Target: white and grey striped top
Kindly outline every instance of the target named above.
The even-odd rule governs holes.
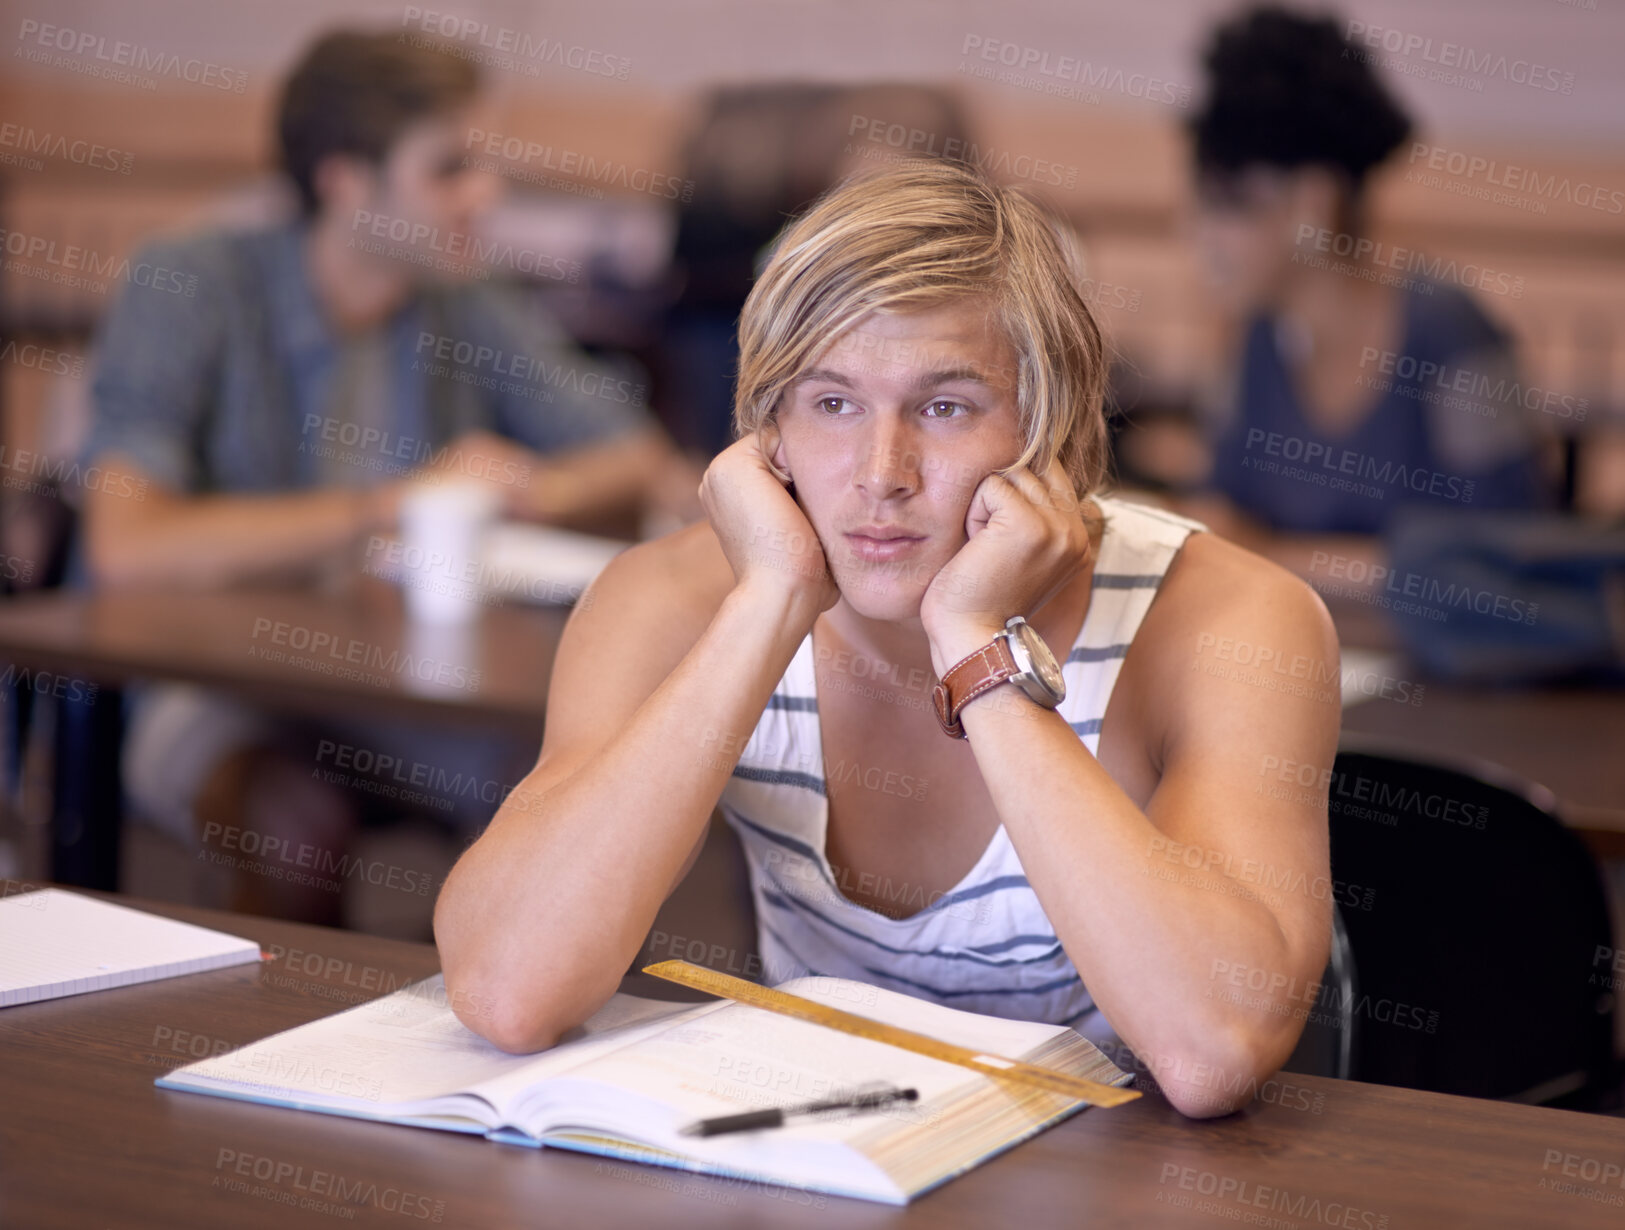
[[[1002,823],[976,864],[952,890],[927,901],[921,888],[884,881],[842,884],[894,903],[895,918],[850,901],[840,890],[825,853],[826,774],[879,773],[875,767],[826,764],[818,719],[813,644],[809,633],[774,691],[721,798],[723,816],[741,839],[750,870],[765,981],[775,983],[806,973],[852,978],[968,1011],[1084,1027],[1095,1006],[1033,891]],[[1077,641],[1062,660],[1067,693],[1059,711],[1093,754],[1098,751],[1099,728],[1124,657],[1166,571],[1190,532],[1204,528],[1195,521],[1113,498],[1095,496],[1105,518],[1088,610]],[[876,787],[910,793],[919,787],[911,778],[895,778]],[[910,695],[929,706],[929,695],[916,691]]]

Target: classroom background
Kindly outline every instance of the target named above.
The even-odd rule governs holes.
[[[509,257],[488,271],[556,321],[574,344],[624,374],[693,476],[728,441],[734,322],[762,253],[786,220],[840,178],[917,156],[963,157],[1050,203],[1075,233],[1089,297],[1111,339],[1114,485],[1135,497],[1191,509],[1234,486],[1210,429],[1247,326],[1203,250],[1205,218],[1187,130],[1204,94],[1203,46],[1236,4],[1155,0],[1133,5],[789,2],[393,3],[5,0],[0,25],[10,43],[0,95],[0,662],[4,667],[0,880],[50,878],[159,900],[225,906],[244,877],[263,886],[284,870],[250,821],[194,831],[155,821],[132,802],[128,704],[154,682],[211,688],[305,722],[337,714],[376,733],[308,738],[296,766],[365,797],[369,817],[324,899],[328,922],[377,935],[426,940],[434,891],[471,833],[450,815],[493,811],[525,762],[492,765],[460,750],[501,740],[535,753],[564,590],[533,586],[460,628],[421,627],[403,613],[399,579],[380,566],[298,587],[183,592],[97,587],[80,567],[80,523],[99,328],[141,267],[130,259],[162,235],[274,225],[294,204],[274,165],[273,113],[284,74],[315,38],[340,25],[442,39],[479,69],[488,102],[465,155],[503,186],[479,232]],[[1477,980],[1545,944],[1564,944],[1564,993],[1623,1031],[1613,1007],[1625,934],[1625,540],[1625,80],[1616,69],[1625,16],[1605,3],[1355,0],[1327,12],[1411,118],[1413,130],[1371,178],[1361,230],[1300,236],[1298,258],[1423,273],[1460,291],[1505,337],[1517,374],[1474,413],[1518,427],[1541,493],[1447,524],[1389,525],[1394,499],[1366,501],[1369,524],[1275,525],[1280,532],[1324,534],[1298,561],[1335,616],[1343,642],[1344,746],[1349,755],[1406,752],[1523,799],[1564,852],[1513,913],[1500,894],[1520,865],[1515,841],[1493,860],[1452,830],[1399,857],[1442,862],[1460,888],[1402,908],[1395,893],[1347,909],[1355,954],[1411,950],[1430,919],[1447,935],[1438,961]],[[750,923],[704,913],[719,902],[745,906],[737,857],[720,835],[650,938],[650,957],[721,953],[735,973],[749,969]],[[363,644],[365,657],[433,663],[432,671],[347,679],[297,661],[301,642]],[[1370,561],[1396,576],[1460,583],[1491,605],[1407,607]],[[591,528],[623,541],[663,531],[697,514],[679,498],[630,522]],[[1417,375],[1405,349],[1374,348],[1361,368],[1373,391]],[[1576,894],[1605,912],[1560,934],[1542,930]]]

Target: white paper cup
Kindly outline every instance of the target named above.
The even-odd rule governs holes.
[[[456,624],[474,619],[486,601],[482,554],[484,533],[498,515],[501,496],[486,484],[458,481],[417,483],[406,492],[401,503],[402,557],[401,582],[405,590],[406,611],[411,621],[432,624]]]
[[[406,627],[406,659],[398,676],[403,690],[414,695],[434,697],[474,696],[479,693],[483,680],[480,665],[481,638],[479,628],[470,622],[444,622],[412,621]]]

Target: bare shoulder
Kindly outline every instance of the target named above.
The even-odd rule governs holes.
[[[1282,677],[1336,690],[1340,651],[1334,624],[1318,594],[1304,581],[1280,566],[1213,533],[1192,532],[1172,564],[1135,640],[1145,636],[1150,680],[1171,690],[1170,695],[1188,695],[1190,678],[1202,675],[1204,665],[1221,663],[1240,668],[1252,667]]]
[[[1285,568],[1210,532],[1193,532],[1170,566],[1157,603],[1175,624],[1182,618],[1199,624],[1238,617],[1251,624],[1284,630],[1295,628],[1307,635],[1323,635],[1334,648],[1337,640],[1329,613],[1313,588]]]
[[[734,575],[709,522],[701,521],[657,538],[636,544],[614,557],[592,588],[653,584],[671,588],[673,598],[680,600],[719,600],[733,587]]]
[[[548,718],[539,768],[563,773],[619,730],[680,663],[704,633],[733,585],[732,571],[709,524],[701,523],[632,547],[615,557],[581,597],[563,632],[554,661],[547,705]]]
[[[701,522],[633,546],[615,557],[584,594],[571,624],[582,636],[635,636],[641,644],[667,650],[680,659],[708,626],[734,584],[733,572],[709,523]]]

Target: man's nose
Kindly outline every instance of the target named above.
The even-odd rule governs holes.
[[[864,442],[864,450],[858,461],[855,480],[858,487],[873,498],[882,499],[911,494],[919,489],[920,457],[904,429],[884,415],[878,417]]]

